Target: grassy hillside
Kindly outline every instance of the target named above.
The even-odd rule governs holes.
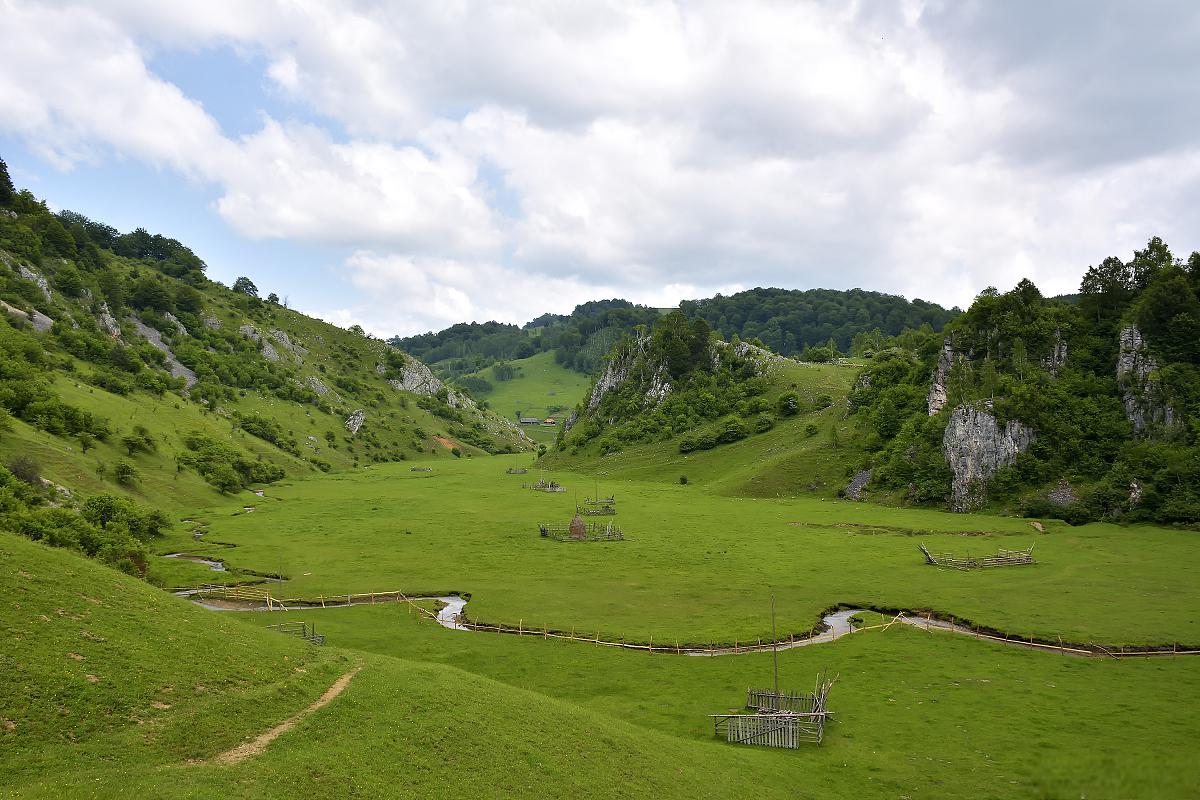
[[[564,367],[557,362],[552,352],[543,352],[526,358],[505,362],[508,368],[503,374],[507,375],[511,369],[512,377],[502,380],[497,377],[494,366],[465,377],[485,381],[490,388],[475,392],[476,399],[487,402],[491,410],[514,421],[521,416],[542,419],[553,417],[561,422],[586,393],[590,380],[580,372]],[[521,426],[533,441],[547,444],[553,442],[558,432],[558,427]]]
[[[168,796],[176,798],[227,797],[467,796],[480,797],[726,797],[763,762],[762,754],[683,739],[622,721],[601,712],[442,665],[428,665],[331,646],[317,649],[295,638],[265,630],[267,615],[215,615],[92,562],[0,533],[0,621],[18,645],[0,651],[0,780],[7,796],[26,798]],[[262,754],[234,766],[211,763],[214,756],[262,733],[311,703],[337,679],[360,664],[362,668],[343,693],[269,745]],[[789,786],[764,789],[764,796],[793,797]]]

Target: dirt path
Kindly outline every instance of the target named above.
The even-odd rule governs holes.
[[[294,727],[307,716],[318,710],[336,698],[349,684],[354,677],[362,668],[361,664],[340,677],[315,701],[306,708],[290,717],[280,724],[261,734],[252,741],[246,742],[213,758],[212,763],[224,765],[234,765],[262,753],[271,742]]]

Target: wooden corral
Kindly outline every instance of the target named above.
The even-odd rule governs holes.
[[[506,474],[515,475],[522,475],[528,473],[528,469],[524,468],[511,467],[506,470]]]
[[[594,522],[586,523],[577,516],[570,525],[561,525],[539,524],[540,536],[559,541],[623,541],[624,537],[622,530],[611,522],[603,524]]]
[[[432,467],[422,466],[415,466],[409,469],[412,472],[433,472]]]
[[[945,567],[962,570],[968,570],[1017,565],[1031,565],[1036,563],[1032,555],[1033,545],[1024,550],[1013,550],[999,549],[995,555],[975,557],[970,555],[962,556],[949,553],[935,553],[928,550],[922,543],[918,545],[925,558],[927,564],[941,567]]]
[[[611,516],[617,513],[615,506],[609,505],[604,506],[577,506],[577,514],[584,516]]]
[[[807,741],[818,745],[822,742],[825,723],[831,714],[827,708],[828,694],[836,678],[828,679],[819,674],[814,693],[782,693],[767,689],[748,689],[746,707],[754,713],[710,715],[714,722],[714,733],[733,743],[794,749]]]
[[[279,632],[300,637],[315,645],[322,645],[326,642],[324,635],[317,633],[315,625],[304,622],[285,622],[266,626],[269,629]]]
[[[526,483],[522,483],[522,488],[545,492],[558,493],[566,492],[566,488],[560,484],[552,480],[540,479],[532,484]]]

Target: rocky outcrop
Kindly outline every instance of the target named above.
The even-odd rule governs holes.
[[[400,371],[399,378],[389,380],[390,384],[397,390],[409,391],[418,394],[430,396],[437,394],[442,388],[444,384],[432,373],[428,366],[418,360],[406,355],[404,366]]]
[[[26,321],[38,332],[44,332],[49,330],[53,325],[53,320],[35,309],[28,312],[22,310],[3,301],[0,301],[0,305],[6,313],[18,319]]]
[[[651,378],[645,394],[646,401],[650,404],[657,405],[664,401],[671,391],[672,387],[665,365],[660,365]]]
[[[365,420],[365,412],[360,409],[354,411],[346,421],[345,424],[346,429],[352,434],[357,434]]]
[[[213,315],[207,315],[203,317],[203,324],[208,328],[212,330],[219,330],[221,327],[221,323],[220,319]]]
[[[1047,499],[1055,504],[1066,506],[1076,504],[1079,500],[1078,495],[1070,483],[1065,479],[1060,481],[1056,487],[1047,494]]]
[[[41,291],[47,302],[52,302],[52,297],[50,288],[46,278],[30,268],[24,265],[18,265],[17,270],[22,277],[35,283]]]
[[[314,391],[319,396],[323,397],[331,391],[321,380],[314,376],[310,376],[305,379],[306,385]]]
[[[590,414],[597,409],[605,396],[609,393],[616,390],[628,380],[631,366],[632,359],[619,357],[610,360],[592,388],[587,401],[587,410]]]
[[[146,339],[152,346],[164,353],[166,366],[173,378],[183,378],[186,388],[190,388],[198,381],[194,371],[179,362],[172,350],[163,340],[160,332],[144,323],[136,317],[130,317],[129,321],[133,324],[139,335]]]
[[[303,356],[308,353],[307,349],[292,341],[287,333],[278,329],[272,329],[269,334],[283,349],[289,352],[298,360],[302,360]]]
[[[281,357],[271,342],[264,339],[260,341],[260,351],[263,358],[269,362],[276,363],[280,361]]]
[[[951,369],[961,356],[955,349],[951,340],[947,338],[944,343],[932,376],[930,389],[927,398],[928,415],[933,416],[939,413],[946,405],[948,401],[948,392],[947,385]]]
[[[1019,454],[1025,451],[1033,441],[1034,433],[1026,424],[1011,420],[1001,427],[986,404],[980,406],[966,405],[956,408],[952,414],[943,436],[943,454],[954,475],[950,506],[953,511],[962,512],[981,507],[987,500],[987,485],[998,469],[1014,462]]]
[[[867,469],[855,474],[848,485],[843,492],[843,496],[850,499],[858,501],[862,500],[862,492],[869,483],[873,475],[873,470]]]
[[[633,378],[635,365],[641,356],[644,362],[637,370],[644,383],[644,401],[647,406],[657,406],[672,392],[672,385],[665,364],[654,364],[645,356],[650,340],[648,336],[639,336],[633,343],[632,347],[625,349],[607,362],[603,371],[593,386],[587,399],[586,408],[588,414],[597,410],[606,395],[620,388]],[[712,356],[716,360],[720,356],[714,348]]]
[[[106,302],[101,302],[97,318],[100,325],[111,337],[118,339],[121,337],[121,330],[119,325],[115,318],[112,314]]]
[[[176,334],[182,336],[188,335],[187,329],[178,318],[174,316],[171,312],[164,312],[163,317],[174,326]]]
[[[451,408],[460,409],[472,409],[476,407],[475,401],[471,398],[463,393],[448,389],[447,392],[446,402]]]
[[[1126,416],[1137,435],[1144,435],[1152,424],[1172,428],[1177,422],[1175,411],[1166,398],[1157,375],[1158,364],[1149,353],[1142,335],[1136,325],[1126,325],[1120,331],[1118,337],[1119,350],[1116,368],[1116,377]]]
[[[1050,354],[1042,360],[1042,366],[1055,377],[1058,373],[1065,364],[1068,354],[1066,341],[1062,338],[1061,331],[1056,329],[1054,333],[1054,338]]]

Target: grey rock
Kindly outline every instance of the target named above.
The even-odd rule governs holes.
[[[238,329],[240,333],[256,342],[261,341],[261,336],[255,326],[247,324],[243,324]]]
[[[330,390],[321,380],[314,376],[310,376],[305,379],[305,384],[317,394],[322,397],[328,394]]]
[[[297,343],[291,341],[287,333],[278,329],[273,329],[269,335],[280,345],[289,352],[290,352],[299,360],[308,353],[308,350]]]
[[[164,353],[166,357],[165,362],[172,377],[185,379],[185,388],[190,388],[197,382],[197,378],[193,370],[180,363],[171,349],[162,339],[161,333],[155,329],[145,324],[139,319],[131,316],[128,320],[133,324],[139,335],[146,339],[152,346]]]
[[[1054,340],[1050,354],[1042,360],[1042,366],[1053,375],[1057,376],[1058,372],[1065,364],[1068,354],[1066,341],[1064,341],[1060,330],[1056,329],[1054,333]]]
[[[28,312],[13,306],[4,301],[0,301],[0,305],[6,313],[18,319],[26,321],[38,332],[44,332],[49,330],[53,325],[53,320],[35,309]]]
[[[1136,435],[1146,434],[1150,425],[1160,425],[1169,429],[1177,424],[1177,414],[1167,399],[1157,375],[1158,364],[1148,351],[1143,337],[1137,325],[1123,326],[1118,335],[1119,352],[1116,368],[1116,376],[1126,417],[1132,425]]]
[[[437,394],[443,386],[442,382],[432,374],[428,366],[418,360],[406,355],[404,368],[400,371],[400,377],[389,381],[390,385],[399,390],[409,391],[418,394],[430,396]]]
[[[843,493],[845,497],[855,500],[862,500],[862,491],[869,483],[873,475],[873,470],[867,469],[855,474],[846,488]]]
[[[929,417],[939,413],[946,405],[948,401],[947,383],[950,372],[954,365],[962,356],[956,351],[951,340],[948,336],[944,343],[932,376],[930,389],[927,398],[927,408]]]
[[[186,328],[179,319],[174,316],[171,312],[165,312],[162,316],[174,326],[177,334],[185,337],[188,333]]]
[[[18,265],[17,269],[19,274],[24,278],[33,282],[39,287],[47,302],[51,302],[52,298],[51,291],[46,278],[35,271],[31,268],[25,265]]]
[[[106,302],[101,302],[99,308],[98,321],[102,328],[111,336],[118,339],[121,337],[121,330],[119,325],[115,318],[112,314]]]
[[[222,325],[220,319],[213,315],[206,315],[203,319],[203,324],[210,329],[215,330],[219,330]]]
[[[1078,502],[1079,498],[1073,487],[1066,479],[1060,481],[1056,487],[1047,494],[1047,499],[1056,504],[1061,505],[1071,505]]]
[[[1128,501],[1131,507],[1135,507],[1139,505],[1143,496],[1143,487],[1135,480],[1130,482],[1129,487]]]
[[[986,406],[964,405],[954,409],[943,436],[943,453],[954,475],[950,507],[952,511],[965,512],[986,504],[988,483],[997,470],[1014,462],[1019,454],[1025,451],[1033,441],[1034,431],[1020,421],[1010,420],[1002,428]]]
[[[279,362],[281,358],[278,352],[270,342],[264,339],[261,342],[261,354],[266,361],[275,362]]]
[[[365,412],[360,409],[352,413],[345,423],[346,429],[352,434],[357,434],[365,420]]]

